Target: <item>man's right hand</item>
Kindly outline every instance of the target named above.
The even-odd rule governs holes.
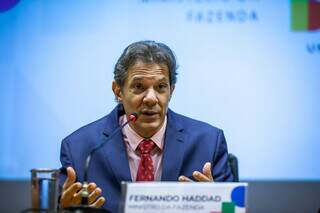
[[[71,167],[67,167],[67,178],[63,186],[62,193],[60,201],[60,205],[62,208],[66,208],[73,205],[80,205],[81,203],[81,194],[82,184],[79,182],[75,182],[76,180],[76,174],[75,170]],[[94,183],[90,183],[88,186],[89,195],[88,200],[90,206],[96,207],[100,207],[104,204],[105,200],[105,198],[103,197],[99,197],[102,192],[102,190]]]

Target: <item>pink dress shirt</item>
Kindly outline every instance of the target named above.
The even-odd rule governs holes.
[[[122,130],[123,137],[126,147],[128,158],[131,176],[132,180],[136,181],[137,172],[140,160],[140,154],[137,148],[140,142],[145,139],[136,133],[130,126],[131,125],[126,125]],[[158,132],[150,138],[156,145],[155,149],[151,153],[152,158],[154,167],[154,175],[155,181],[160,181],[162,172],[162,163],[163,149],[164,139],[167,122],[167,117],[165,117],[164,123]],[[119,118],[119,125],[124,124],[127,120],[126,116],[124,115]]]

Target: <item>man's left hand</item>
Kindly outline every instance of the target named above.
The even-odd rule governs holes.
[[[194,171],[192,174],[193,178],[197,181],[202,182],[213,182],[213,179],[211,171],[211,164],[212,163],[208,162],[204,164],[203,168],[202,173],[198,171]],[[192,182],[194,181],[185,176],[180,176],[178,180],[181,182]]]

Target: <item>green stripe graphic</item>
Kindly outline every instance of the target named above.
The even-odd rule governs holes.
[[[308,30],[308,0],[291,0],[291,29],[294,31],[304,31]]]
[[[222,213],[235,213],[235,204],[232,202],[222,202]]]

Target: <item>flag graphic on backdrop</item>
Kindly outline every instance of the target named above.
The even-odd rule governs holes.
[[[320,28],[320,0],[291,0],[291,29],[294,31],[312,31],[319,30]]]

